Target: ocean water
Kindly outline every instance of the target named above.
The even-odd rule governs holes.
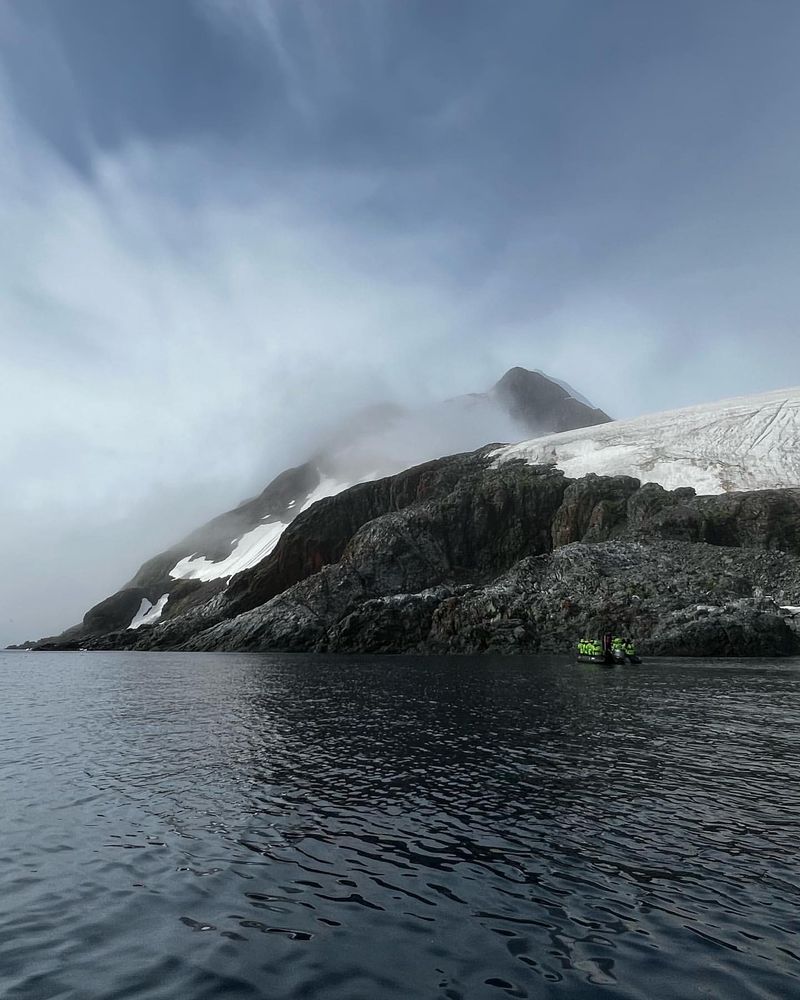
[[[606,670],[553,657],[492,658],[322,657],[276,655],[0,653],[0,995],[7,1000],[185,1000],[253,998],[343,1000],[481,1000],[485,998],[784,998],[800,996],[800,661],[654,661],[639,667]]]

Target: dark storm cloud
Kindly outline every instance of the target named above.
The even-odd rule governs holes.
[[[789,2],[513,2],[337,0],[8,0],[0,9],[0,224],[0,339],[3,349],[0,518],[7,532],[4,607],[22,609],[42,575],[31,554],[47,536],[53,586],[42,601],[66,620],[128,576],[142,558],[303,455],[319,431],[349,405],[389,398],[421,402],[485,387],[514,363],[541,368],[567,379],[607,411],[621,416],[798,382],[798,136],[800,6]],[[77,565],[82,566],[70,602],[53,603]],[[60,624],[39,612],[27,622]]]

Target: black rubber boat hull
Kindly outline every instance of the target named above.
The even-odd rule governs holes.
[[[586,654],[577,654],[577,662],[590,663],[601,666],[611,667],[616,665],[615,661],[610,656],[600,655],[598,656]]]
[[[628,657],[623,654],[609,654],[597,656],[585,654],[577,654],[577,662],[594,664],[607,667],[621,665],[638,665],[642,663],[641,659],[637,656]]]

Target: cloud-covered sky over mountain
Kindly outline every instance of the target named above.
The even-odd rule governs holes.
[[[512,365],[536,366],[569,381],[608,412],[620,416],[798,383],[800,107],[800,6],[790,0],[483,2],[462,0],[7,0],[0,7],[0,342],[2,346],[0,544],[0,641],[25,638],[39,626],[63,626],[126,579],[144,558],[303,456],[317,434],[349,406],[389,399],[423,402],[486,387]],[[58,601],[65,576],[71,578],[69,600]]]

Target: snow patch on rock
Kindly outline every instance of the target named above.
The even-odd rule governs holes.
[[[139,609],[127,629],[137,629],[141,626],[151,624],[159,620],[169,598],[169,594],[165,593],[159,598],[158,602],[154,605],[146,598],[142,599]]]
[[[170,571],[169,575],[174,579],[196,579],[204,581],[230,577],[258,563],[272,552],[286,526],[281,520],[259,525],[242,535],[235,544],[230,554],[223,560],[213,561],[204,556],[195,554],[182,558]]]

